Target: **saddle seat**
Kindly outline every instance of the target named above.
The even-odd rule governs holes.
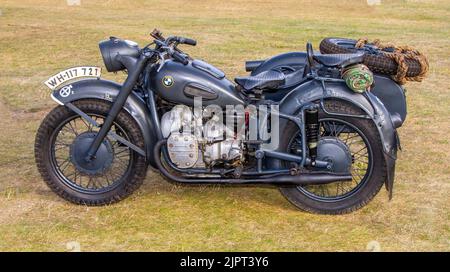
[[[356,52],[358,53],[340,54],[314,54],[313,56],[314,60],[315,60],[325,66],[334,67],[343,67],[354,64],[361,63],[363,62],[363,60],[365,52]]]

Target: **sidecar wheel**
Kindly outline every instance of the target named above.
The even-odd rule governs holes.
[[[341,116],[329,115],[319,110],[319,121],[321,125],[321,137],[325,136],[329,139],[334,137],[347,146],[350,151],[352,159],[351,173],[353,177],[353,181],[332,183],[321,185],[311,185],[292,187],[284,187],[280,188],[281,193],[293,204],[300,209],[308,212],[322,214],[343,214],[352,212],[368,204],[379,191],[383,185],[387,175],[383,154],[381,140],[376,127],[371,120]],[[281,150],[292,153],[299,147],[291,147],[294,138],[298,140],[299,134],[297,126],[291,122],[284,131],[280,140]],[[346,102],[338,100],[325,101],[326,110],[331,112],[351,114],[362,114],[363,112]],[[332,129],[336,131],[333,136]]]
[[[147,165],[145,158],[120,143],[109,138],[105,138],[97,153],[97,158],[91,163],[87,163],[81,159],[84,151],[95,136],[98,129],[90,125],[75,113],[63,106],[57,106],[45,118],[38,129],[35,142],[35,158],[38,169],[43,179],[53,192],[72,203],[93,206],[115,203],[125,198],[141,186],[146,175]],[[134,144],[143,148],[144,142],[142,134],[137,124],[127,112],[121,111],[111,127],[118,134]],[[111,104],[105,101],[97,100],[79,100],[73,104],[101,124],[109,111]]]

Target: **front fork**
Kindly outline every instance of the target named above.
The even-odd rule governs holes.
[[[140,75],[148,61],[148,55],[142,54],[135,64],[134,69],[128,69],[128,75],[123,85],[106,118],[99,131],[95,137],[88,150],[85,159],[88,162],[93,160],[102,142],[107,135],[112,126],[114,121],[120,112],[132,90],[138,80]]]

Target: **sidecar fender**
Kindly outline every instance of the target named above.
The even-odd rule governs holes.
[[[56,89],[52,92],[51,96],[54,101],[61,105],[82,99],[98,99],[113,102],[121,89],[121,85],[111,81],[100,79],[86,79],[77,81],[71,83]],[[139,96],[134,93],[131,93],[126,102],[124,108],[133,118],[141,129],[144,139],[147,160],[151,166],[155,166],[153,155],[153,147],[157,140],[155,133],[155,129],[153,129],[153,124],[150,119],[150,114],[143,100]]]
[[[251,75],[255,75],[260,73],[264,71],[272,69],[276,67],[288,66],[297,69],[302,68],[305,66],[307,59],[307,54],[304,52],[289,52],[274,56],[268,59],[259,61],[250,61],[246,62],[246,71],[251,71]]]
[[[352,91],[342,82],[326,82],[325,86],[326,90],[325,95],[320,81],[312,80],[301,85],[294,89],[281,100],[279,108],[280,112],[285,114],[296,115],[302,106],[310,102],[317,101],[322,98],[327,99],[340,99],[350,103],[363,110],[370,119],[372,119],[377,128],[383,145],[384,157],[387,168],[386,188],[389,192],[389,196],[391,199],[393,186],[395,170],[395,164],[398,145],[398,136],[390,115],[388,111],[379,98],[368,92],[371,102],[369,102],[367,98],[362,95]],[[289,122],[284,119],[280,119],[280,131],[283,131],[283,127]]]

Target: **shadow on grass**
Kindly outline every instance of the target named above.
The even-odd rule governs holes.
[[[153,171],[148,171],[147,176],[143,184],[137,191],[132,194],[133,198],[131,201],[138,201],[142,197],[147,197],[151,198],[157,195],[163,195],[169,198],[186,195],[187,198],[201,199],[202,202],[206,199],[217,200],[225,200],[233,202],[237,201],[243,203],[252,203],[257,202],[264,205],[277,206],[283,209],[288,209],[292,211],[299,211],[285,199],[277,189],[277,187],[272,185],[246,184],[190,184],[180,183],[163,178],[157,173]],[[33,189],[35,194],[42,198],[60,203],[67,203],[67,201],[58,196],[41,180],[44,185]]]

